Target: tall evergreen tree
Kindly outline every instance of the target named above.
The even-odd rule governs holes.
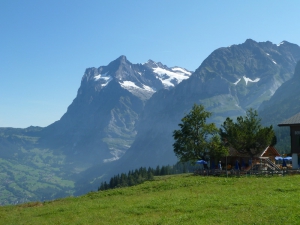
[[[262,152],[264,149],[270,145],[275,145],[276,141],[275,134],[272,126],[268,127],[262,127],[261,121],[258,117],[257,111],[252,109],[248,109],[245,117],[239,116],[236,122],[229,118],[227,118],[221,127],[219,131],[221,137],[225,144],[232,147],[237,151],[242,154],[248,155],[252,157],[258,153]]]

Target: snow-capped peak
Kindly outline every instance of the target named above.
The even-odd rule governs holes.
[[[127,90],[133,94],[141,99],[145,100],[150,98],[156,91],[164,88],[168,89],[175,86],[185,79],[188,79],[192,73],[192,72],[185,69],[177,66],[170,68],[160,62],[156,62],[149,60],[143,64],[133,64],[127,60],[125,56],[121,56],[116,60],[113,61],[106,66],[102,66],[97,69],[96,68],[92,68],[87,71],[85,76],[88,76],[89,80],[96,86],[96,90],[101,90],[104,88],[113,80],[119,83],[122,88]]]

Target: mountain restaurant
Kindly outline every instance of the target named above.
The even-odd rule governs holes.
[[[232,148],[229,148],[229,154],[227,157],[223,157],[221,160],[222,163],[226,163],[227,165],[227,169],[231,169],[237,167],[237,163],[239,167],[238,169],[240,170],[247,171],[255,167],[256,166],[262,165],[263,160],[264,164],[268,164],[272,167],[276,166],[275,165],[275,157],[280,156],[280,155],[276,149],[272,146],[268,146],[260,152],[252,156],[245,154],[239,153],[236,149]]]

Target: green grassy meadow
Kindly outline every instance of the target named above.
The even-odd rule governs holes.
[[[235,177],[231,178],[221,177],[205,177],[187,174],[157,177],[153,181],[148,181],[140,185],[126,188],[121,188],[98,192],[92,192],[80,197],[72,197],[44,202],[35,202],[12,206],[0,206],[0,224],[108,224],[300,224],[300,206],[299,202],[300,184],[300,176],[268,177]]]

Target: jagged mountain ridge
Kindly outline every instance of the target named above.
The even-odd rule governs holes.
[[[119,58],[113,61],[109,65],[96,68],[88,68],[83,76],[81,85],[78,91],[78,95],[87,90],[94,90],[99,91],[104,88],[113,80],[117,81],[122,87],[143,100],[147,100],[158,90],[164,88],[168,89],[175,86],[183,80],[189,78],[192,72],[180,67],[175,67],[169,68],[158,61],[158,63],[148,59],[147,63],[141,64],[133,64],[127,60],[126,56],[120,56]]]
[[[138,125],[138,133],[132,145],[120,160],[118,165],[112,172],[116,173],[130,169],[141,166],[151,166],[171,164],[176,162],[176,158],[173,152],[172,146],[173,142],[172,134],[173,130],[178,129],[177,125],[185,113],[189,112],[194,103],[203,104],[207,110],[213,112],[213,115],[209,122],[214,122],[219,125],[228,117],[234,118],[244,114],[247,109],[251,107],[257,109],[264,101],[269,99],[283,83],[291,79],[296,63],[300,58],[300,46],[284,41],[277,45],[268,42],[258,42],[248,39],[245,43],[224,48],[220,48],[211,53],[203,62],[190,78],[182,82],[173,89],[169,90],[163,90],[156,92],[146,104],[141,118]]]
[[[238,106],[236,109],[241,108],[244,110],[250,107],[257,109],[262,102],[270,98],[281,84],[288,80],[292,77],[294,68],[297,61],[300,57],[299,52],[299,46],[284,41],[277,45],[267,42],[258,42],[248,39],[245,43],[215,50],[201,65],[195,72],[195,74],[201,82],[198,84],[205,84],[202,93],[202,99],[220,94],[229,94],[234,97]],[[297,51],[290,51],[294,46]]]
[[[76,97],[60,120],[45,128],[40,142],[45,146],[51,146],[51,148],[58,149],[64,152],[68,155],[73,155],[72,160],[78,158],[82,159],[85,158],[88,163],[103,161],[105,162],[118,159],[130,146],[136,134],[135,125],[143,108],[146,101],[157,91],[163,89],[169,89],[175,86],[183,80],[189,78],[192,72],[180,67],[169,68],[161,63],[157,63],[151,60],[143,64],[133,64],[127,60],[126,56],[122,56],[107,65],[96,68],[87,68],[84,74]]]

